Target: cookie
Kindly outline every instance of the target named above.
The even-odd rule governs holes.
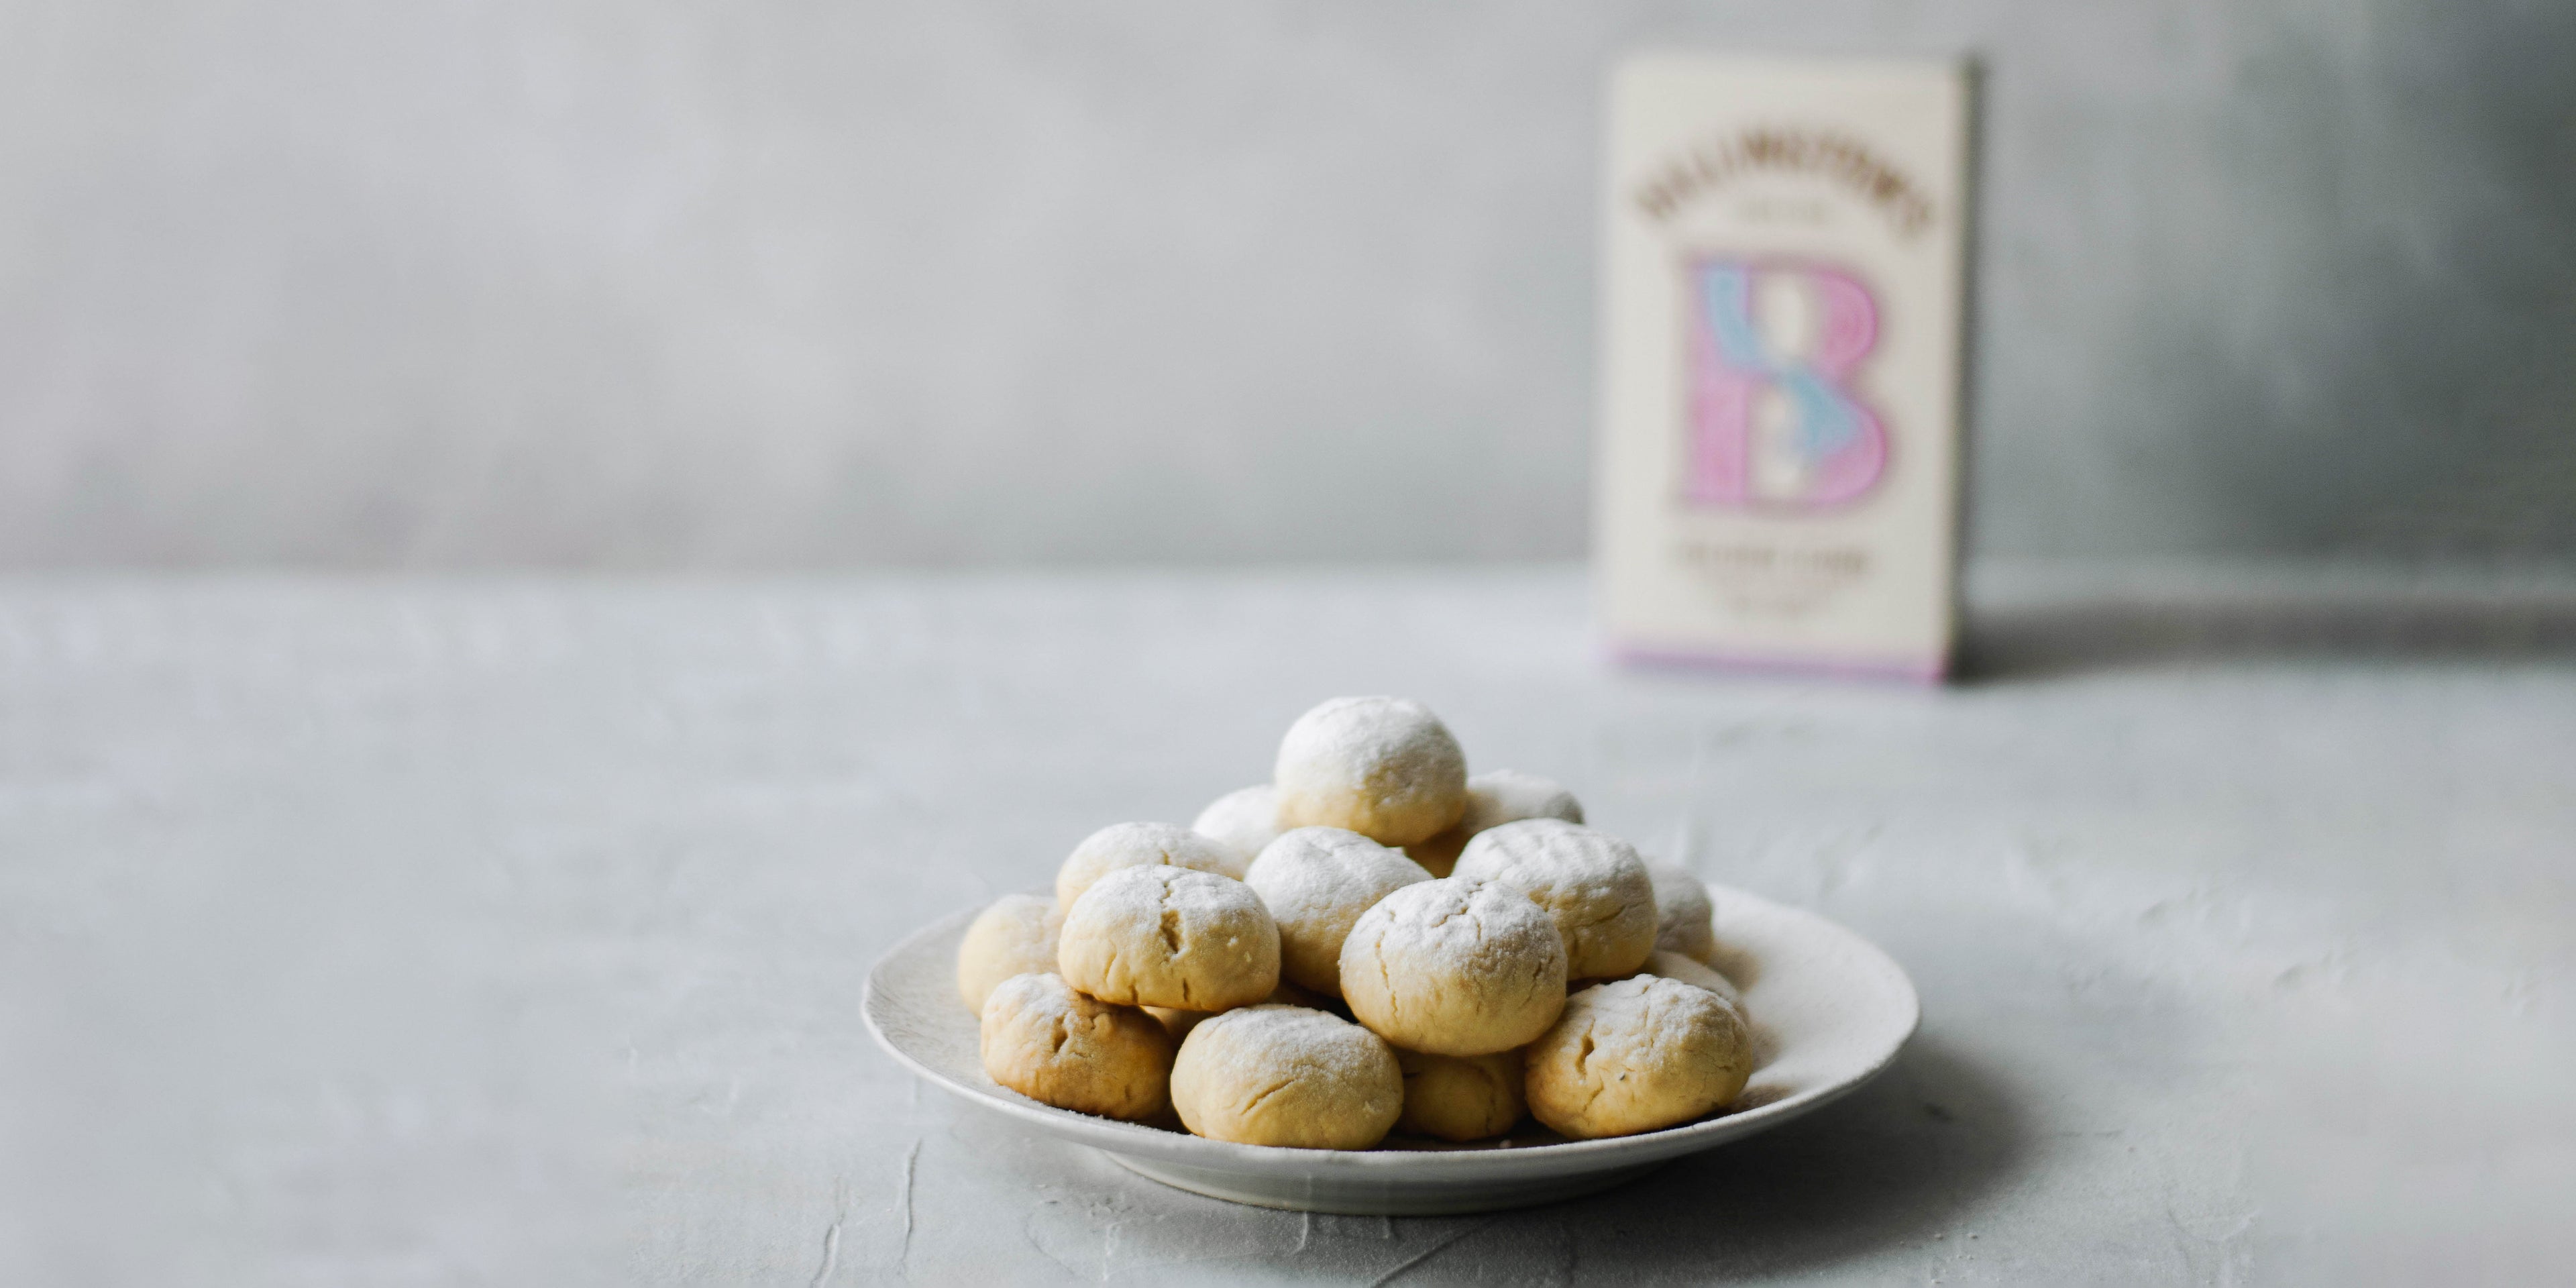
[[[1706,965],[1713,959],[1716,947],[1713,926],[1713,908],[1707,886],[1686,870],[1674,865],[1650,861],[1646,864],[1659,916],[1655,948],[1675,952]]]
[[[979,1011],[995,984],[1018,974],[1055,971],[1060,920],[1055,902],[1042,896],[1015,893],[1003,896],[973,919],[957,949],[959,991],[970,1008]]]
[[[1664,977],[1645,975],[1582,989],[1569,998],[1558,1021],[1529,1048],[1525,1062],[1525,1094],[1533,1116],[1567,1138],[1584,1139],[1627,1135],[1687,1123],[1727,1104],[1741,1092],[1752,1070],[1750,1036],[1736,1008],[1707,990]]]
[[[1395,1130],[1460,1143],[1498,1136],[1508,1131],[1525,1113],[1523,1053],[1517,1049],[1471,1057],[1441,1056],[1399,1049],[1396,1053],[1404,1077],[1404,1105]]]
[[[1058,973],[1076,989],[1107,1002],[1213,1012],[1261,1002],[1279,983],[1279,934],[1270,913],[1249,887],[1231,878],[1189,869],[1160,865],[1114,869],[1089,886],[1066,913],[1059,938]]]
[[[1280,745],[1274,773],[1281,827],[1330,826],[1352,830],[1388,846],[1404,846],[1424,841],[1453,825],[1467,808],[1465,758],[1455,738],[1433,713],[1416,702],[1390,697],[1333,698],[1307,712],[1294,723]]]
[[[1527,1043],[1552,1025],[1565,1002],[1567,960],[1564,942],[1551,916],[1515,887],[1453,879],[1420,882],[1399,888],[1362,914],[1345,940],[1339,965],[1344,995],[1355,1019],[1399,1047],[1430,1054],[1472,1056],[1504,1051]]]
[[[1283,831],[1278,822],[1278,799],[1275,787],[1265,784],[1236,790],[1218,798],[1202,810],[1192,823],[1191,830],[1233,848],[1245,865]]]
[[[1384,1041],[1364,1028],[1321,1011],[1284,1005],[1264,1005],[1231,1011],[1200,1022],[1182,1044],[1171,1073],[1171,1101],[1184,1125],[1197,1135],[1236,1143],[1318,1149],[1364,1150],[1377,1144],[1394,1125],[1404,1105],[1404,1081],[1395,1054]]]
[[[996,1083],[1053,1107],[1131,1121],[1153,1118],[1165,1109],[1175,1045],[1162,1026],[1139,1009],[1105,1003],[1085,995],[1051,972],[1013,975],[991,989],[980,1015],[980,1048],[985,1071]]]

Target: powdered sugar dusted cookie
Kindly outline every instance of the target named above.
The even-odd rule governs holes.
[[[1730,1103],[1742,1090],[1752,1068],[1750,1037],[1736,1009],[1707,990],[1658,976],[1647,975],[1585,988],[1568,999],[1560,1020],[1529,1048],[1525,1064],[1525,1091],[1532,1114],[1560,1134],[1579,1139],[1627,1135],[1685,1123]]]
[[[1650,861],[1646,863],[1658,912],[1657,949],[1675,952],[1705,964],[1713,959],[1716,946],[1713,930],[1713,906],[1706,886],[1687,870],[1671,864]]]
[[[1514,887],[1451,879],[1409,884],[1386,896],[1359,918],[1344,943],[1340,965],[1344,997],[1359,1022],[1399,1046],[1424,1053],[1461,1056],[1483,1055],[1519,1047],[1547,1029],[1564,1005],[1567,961],[1563,938],[1547,912]]]
[[[1330,700],[1301,715],[1282,740],[1273,776],[1279,795],[1279,822],[1283,827],[1330,826],[1356,831],[1385,845],[1402,846],[1424,841],[1454,824],[1466,808],[1465,757],[1454,737],[1435,715],[1418,703],[1393,697],[1349,697]]]
[[[1653,950],[1658,922],[1651,878],[1635,850],[1617,837],[1554,819],[1534,819],[1505,824],[1473,837],[1459,858],[1453,875],[1458,879],[1497,882],[1519,888],[1552,915],[1564,937],[1571,978],[1617,978],[1633,973]]]
[[[1395,1130],[1460,1142],[1483,1139],[1507,1132],[1527,1111],[1523,1091],[1523,1052],[1517,1049],[1473,1057],[1439,1056],[1399,1049],[1396,1053],[1404,1075],[1404,1107]]]
[[[1581,806],[1572,793],[1550,779],[1511,770],[1496,770],[1474,775],[1467,780],[1467,808],[1456,824],[1426,841],[1406,847],[1407,853],[1435,876],[1448,877],[1464,845],[1476,834],[1506,823],[1535,818],[1553,818],[1577,824],[1585,822]]]
[[[1191,825],[1193,831],[1224,844],[1237,852],[1246,864],[1283,831],[1278,821],[1278,797],[1275,787],[1265,784],[1236,790],[1218,798],[1201,811]]]
[[[1165,1106],[1175,1044],[1159,1023],[1139,1009],[1101,1002],[1081,993],[1053,973],[1027,973],[999,982],[985,999],[980,1022],[981,1055],[986,1072],[997,1083],[1054,1107],[1133,1121],[1155,1117]]]
[[[958,949],[958,979],[960,992],[970,1008],[979,1011],[994,985],[1022,973],[1055,971],[1060,919],[1055,901],[1036,895],[1016,893],[1004,895],[978,915],[966,930]]]
[[[1199,1023],[1183,1042],[1171,1076],[1171,1100],[1185,1126],[1198,1135],[1238,1143],[1320,1149],[1362,1150],[1377,1144],[1394,1124],[1404,1104],[1404,1081],[1395,1055],[1377,1035],[1328,1013],[1299,1007],[1266,1005],[1231,1011]]]
[[[1306,827],[1290,830],[1264,848],[1243,877],[1279,923],[1283,974],[1296,984],[1334,998],[1341,995],[1339,961],[1343,942],[1359,917],[1386,895],[1403,886],[1431,879],[1430,874],[1399,852],[1349,830],[1327,827]]]
[[[1111,871],[1129,867],[1167,865],[1213,873],[1231,878],[1239,877],[1247,857],[1192,830],[1167,823],[1135,822],[1116,824],[1100,829],[1081,842],[1060,866],[1056,889],[1059,908],[1067,912],[1090,885]]]
[[[1072,987],[1104,1001],[1198,1011],[1220,1011],[1261,1002],[1278,985],[1279,937],[1275,923],[1260,899],[1243,883],[1211,873],[1160,865],[1114,869],[1090,885],[1066,913],[1060,936],[1057,970]]]

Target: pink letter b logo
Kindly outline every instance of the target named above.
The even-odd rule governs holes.
[[[1888,443],[1881,420],[1846,382],[1876,342],[1877,312],[1871,292],[1847,272],[1810,265],[1709,257],[1688,262],[1685,271],[1690,334],[1687,499],[1694,504],[1820,508],[1850,501],[1868,492],[1885,470]]]

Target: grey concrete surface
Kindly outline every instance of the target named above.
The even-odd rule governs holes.
[[[2446,610],[2438,637],[2330,608],[2407,598],[2325,586],[2281,623],[2257,624],[2242,587],[1979,574],[1981,678],[1944,691],[1604,670],[1570,569],[1475,572],[905,577],[728,584],[551,580],[21,579],[0,587],[0,1282],[55,1285],[773,1284],[1118,1282],[2523,1283],[2554,1281],[2576,1251],[2576,1110],[2562,1076],[2576,1055],[2576,888],[2566,856],[2576,829],[2576,586],[2490,587]],[[1600,822],[1706,875],[1820,910],[1885,944],[1923,990],[1922,1036],[1881,1082],[1817,1116],[1586,1201],[1495,1219],[1312,1219],[1185,1196],[959,1108],[916,1086],[864,1036],[857,991],[875,954],[922,920],[1043,878],[1074,839],[1107,820],[1178,816],[1261,774],[1281,728],[1322,695],[1410,692],[1448,716],[1476,763],[1561,775]]]
[[[426,5],[0,0],[0,566],[661,567],[1572,557],[1584,541],[1598,87],[1619,51],[1650,46],[1980,55],[1988,68],[1971,537],[1981,553],[2043,556],[2279,552],[2433,558],[2575,554],[2576,166],[2576,7],[2509,0],[1870,0],[1559,3],[598,3]]]

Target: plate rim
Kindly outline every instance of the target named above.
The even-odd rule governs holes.
[[[887,947],[870,967],[862,989],[861,1017],[878,1045],[912,1073],[966,1103],[1017,1118],[1048,1133],[1115,1153],[1138,1155],[1205,1169],[1271,1172],[1286,1167],[1339,1173],[1384,1182],[1452,1183],[1481,1175],[1496,1179],[1558,1174],[1653,1161],[1708,1148],[1779,1125],[1825,1106],[1865,1086],[1890,1066],[1921,1027],[1920,996],[1909,975],[1892,956],[1866,937],[1815,912],[1730,886],[1702,881],[1719,908],[1752,904],[1809,924],[1857,951],[1852,955],[1893,986],[1890,996],[1902,999],[1906,1021],[1858,1073],[1751,1109],[1634,1135],[1523,1146],[1441,1149],[1322,1150],[1228,1142],[1080,1113],[1043,1104],[1002,1087],[972,1087],[916,1058],[888,1034],[878,1012],[887,992],[879,982],[889,966],[925,940],[959,929],[990,903],[973,905],[938,918]]]

